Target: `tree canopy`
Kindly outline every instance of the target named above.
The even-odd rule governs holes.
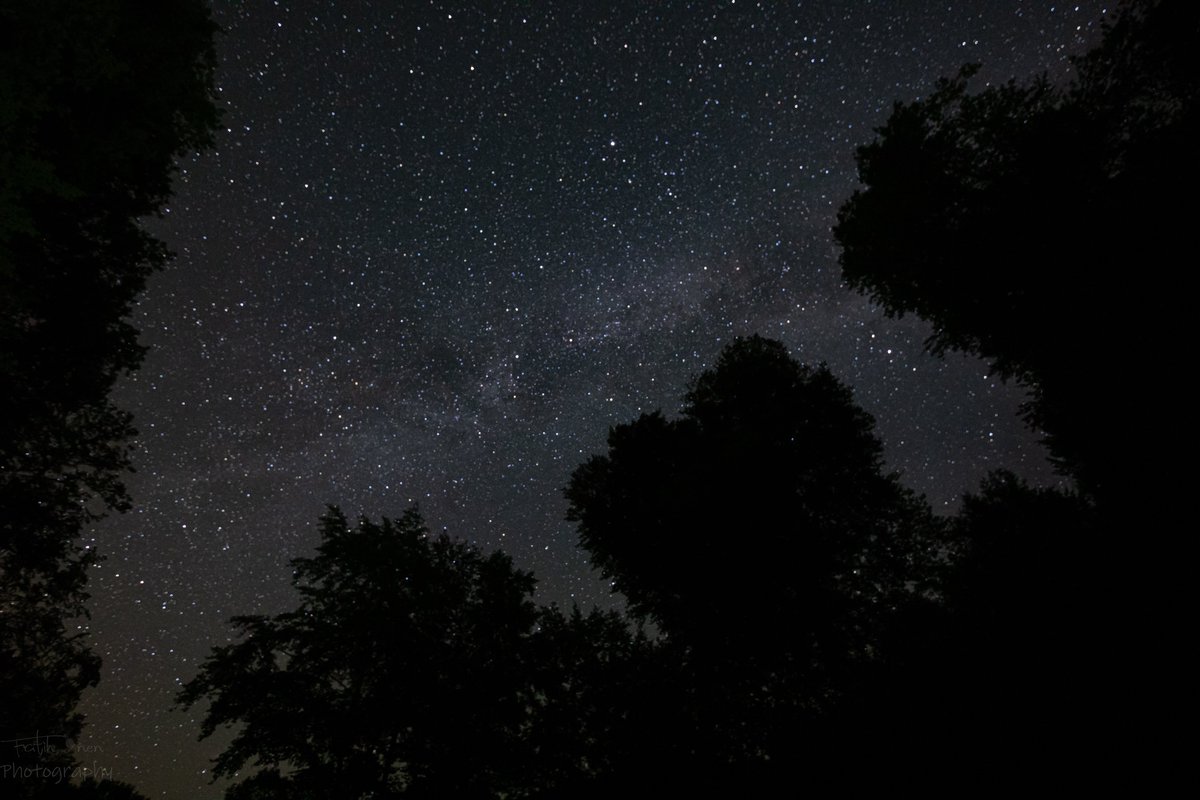
[[[633,610],[652,619],[667,633],[695,640],[717,619],[721,636],[737,637],[759,618],[766,591],[785,593],[772,599],[773,612],[805,627],[846,602],[874,602],[904,582],[903,565],[888,558],[889,544],[905,534],[905,527],[924,520],[924,505],[883,469],[882,448],[871,417],[853,402],[852,394],[823,366],[812,368],[794,362],[782,344],[756,336],[735,341],[721,352],[716,367],[698,376],[685,396],[681,417],[670,421],[658,411],[610,430],[608,454],[593,457],[576,470],[566,491],[570,518],[578,523],[581,544],[615,589],[628,597]]]
[[[871,418],[826,368],[799,365],[780,343],[755,337],[733,341],[689,387],[678,419],[652,413],[610,431],[609,450],[577,468],[566,493],[585,549],[658,636],[646,637],[621,613],[539,608],[531,601],[535,580],[505,557],[429,532],[414,508],[395,521],[351,523],[334,508],[323,518],[317,554],[294,561],[298,608],[279,615],[235,618],[240,640],[216,649],[178,697],[185,708],[207,701],[202,736],[234,726],[234,739],[216,762],[216,777],[236,779],[227,797],[598,797],[662,791],[745,793],[838,775],[865,762],[881,771],[855,780],[884,782],[937,753],[951,760],[934,783],[986,774],[1000,766],[1024,776],[1062,756],[1041,727],[1094,743],[1104,734],[1093,691],[1104,639],[1091,605],[1089,559],[1098,517],[1078,494],[1030,487],[1009,473],[993,474],[954,519],[938,519],[885,468]]]
[[[933,575],[938,526],[924,503],[883,470],[882,445],[875,435],[871,417],[853,402],[852,394],[823,366],[811,368],[795,362],[782,344],[756,336],[735,341],[722,351],[715,367],[698,376],[685,396],[681,418],[670,420],[656,412],[610,430],[608,454],[595,456],[575,471],[566,492],[583,547],[636,613],[649,617],[682,653],[700,685],[696,702],[715,704],[706,723],[735,738],[720,747],[746,756],[761,749],[776,725],[791,730],[797,716],[810,718],[835,702],[844,680],[868,654],[882,618]]]
[[[9,739],[50,733],[75,739],[83,721],[74,710],[82,690],[98,681],[99,663],[75,622],[86,615],[86,574],[97,555],[75,542],[84,527],[109,512],[127,510],[130,501],[123,482],[133,430],[131,418],[108,398],[115,379],[139,366],[143,352],[127,316],[146,279],[169,256],[164,246],[145,231],[138,219],[161,211],[170,193],[175,158],[209,145],[218,119],[213,80],[215,27],[202,0],[71,2],[64,0],[18,0],[0,5],[0,386],[0,586],[0,733]],[[22,792],[33,785],[15,782]]]
[[[635,667],[649,661],[650,644],[614,612],[563,613],[533,604],[534,579],[499,551],[489,555],[445,535],[431,536],[415,508],[396,520],[350,522],[335,508],[321,519],[321,541],[315,556],[293,561],[300,606],[282,615],[235,618],[241,640],[216,649],[178,697],[185,708],[209,700],[201,735],[208,736],[222,726],[241,725],[215,765],[216,777],[250,776],[229,788],[228,797],[456,797],[531,796],[575,787],[575,793],[625,767],[619,755],[640,736],[623,717],[626,699],[613,694],[620,687],[645,695],[635,687],[648,678]]]
[[[512,746],[523,718],[525,701],[520,692],[523,649],[537,619],[531,575],[515,569],[502,554],[485,555],[445,536],[431,537],[414,509],[396,521],[350,523],[335,509],[321,519],[322,540],[315,557],[295,560],[295,582],[302,601],[295,611],[273,617],[241,617],[234,620],[244,639],[216,651],[180,697],[189,706],[207,694],[213,699],[202,729],[207,736],[221,724],[245,723],[215,765],[217,776],[233,776],[248,765],[266,768],[241,786],[284,784],[308,796],[379,797],[410,787],[427,796],[469,795],[494,782],[513,760]]]
[[[915,313],[932,322],[931,350],[959,349],[988,359],[1002,376],[1021,381],[1033,391],[1026,418],[1044,433],[1055,459],[1091,495],[1112,497],[1139,477],[1120,451],[1145,449],[1146,440],[1114,432],[1112,420],[1134,409],[1149,411],[1148,394],[1131,382],[1110,381],[1112,365],[1158,359],[1174,342],[1175,302],[1153,274],[1178,262],[1196,206],[1192,193],[1175,191],[1198,178],[1194,148],[1198,130],[1195,38],[1200,32],[1200,11],[1194,3],[1124,2],[1095,50],[1077,60],[1074,80],[1060,88],[1045,77],[968,91],[974,66],[939,84],[927,98],[897,105],[875,141],[857,151],[862,187],[842,206],[835,229],[845,279],[892,314]]]
[[[926,98],[896,105],[876,140],[857,151],[862,187],[841,208],[835,230],[845,280],[893,314],[914,313],[932,323],[931,351],[961,350],[989,359],[998,373],[1029,388],[1026,421],[1043,433],[1051,455],[1084,495],[1042,494],[1007,480],[994,481],[966,503],[956,531],[971,543],[946,601],[954,620],[973,619],[954,636],[963,674],[992,678],[1021,692],[993,691],[992,711],[1026,709],[1067,729],[1075,740],[1133,751],[1142,746],[1127,733],[1158,728],[1157,709],[1173,703],[1182,684],[1178,614],[1186,607],[1183,541],[1172,527],[1147,520],[1149,508],[1165,519],[1186,514],[1173,470],[1178,425],[1166,387],[1181,362],[1186,293],[1175,287],[1175,268],[1194,248],[1189,229],[1198,211],[1194,191],[1200,165],[1194,149],[1200,133],[1199,5],[1168,0],[1120,2],[1097,47],[1074,61],[1075,75],[1061,86],[1043,77],[970,90],[974,66],[941,83]],[[1024,668],[1026,656],[1042,660],[1036,677]],[[1101,657],[1096,642],[1121,642]]]
[[[1114,696],[1106,697],[1100,675],[1109,674],[1107,646],[1112,621],[1097,613],[1093,569],[1098,521],[1094,509],[1079,495],[1057,489],[1032,487],[1008,471],[997,471],[984,480],[978,492],[967,494],[947,533],[948,564],[937,596],[907,604],[879,639],[884,658],[855,697],[841,722],[844,738],[880,764],[914,764],[936,752],[944,759],[943,777],[973,781],[998,771],[1012,781],[1073,770],[1113,733]]]

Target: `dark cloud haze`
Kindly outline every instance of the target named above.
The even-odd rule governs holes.
[[[99,526],[93,540],[108,560],[92,572],[93,640],[106,665],[102,684],[87,697],[83,755],[154,797],[218,797],[203,771],[221,743],[195,744],[201,712],[170,711],[173,694],[213,646],[228,641],[230,615],[279,612],[291,605],[288,559],[310,552],[325,503],[377,518],[418,503],[430,526],[508,553],[538,576],[544,601],[610,602],[576,543],[560,492],[575,465],[602,448],[608,427],[654,409],[676,410],[685,385],[733,337],[757,332],[783,341],[804,362],[827,361],[877,420],[891,466],[946,511],[988,470],[1005,465],[1041,482],[1054,481],[1041,449],[1013,415],[1021,397],[972,359],[935,360],[921,352],[927,330],[914,320],[891,320],[840,284],[830,229],[839,205],[855,187],[854,152],[886,118],[895,99],[914,99],[965,62],[983,62],[980,84],[1047,71],[1058,77],[1098,35],[1103,5],[1037,2],[545,3],[279,2],[216,3],[226,129],[213,152],[183,162],[170,212],[150,225],[179,256],[153,279],[135,318],[151,350],[140,373],[121,384],[117,401],[135,413],[140,432],[133,512]]]

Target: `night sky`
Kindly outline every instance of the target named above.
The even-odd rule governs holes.
[[[611,603],[577,543],[560,493],[574,467],[605,447],[607,428],[654,409],[676,412],[685,386],[734,336],[758,333],[784,341],[802,362],[826,361],[876,419],[890,466],[945,512],[990,469],[1007,466],[1040,483],[1056,481],[1035,438],[1013,416],[1022,394],[997,382],[974,358],[934,359],[921,351],[927,329],[912,319],[892,320],[841,284],[830,229],[838,207],[855,187],[854,146],[869,141],[896,99],[914,99],[967,61],[985,64],[977,83],[1068,71],[1067,57],[1097,41],[1100,3],[827,0],[823,2],[448,4],[444,3],[255,1],[216,4],[225,128],[214,151],[183,161],[168,214],[148,224],[179,255],[152,281],[135,316],[150,351],[140,372],[120,385],[116,401],[135,414],[140,432],[132,512],[99,525],[90,538],[109,559],[91,573],[93,643],[105,662],[102,683],[84,702],[90,723],[78,755],[154,797],[219,797],[204,771],[222,742],[196,743],[202,709],[171,711],[173,697],[213,646],[229,641],[228,617],[292,607],[288,559],[312,552],[325,503],[377,519],[418,503],[430,527],[508,553],[539,577],[541,601]]]

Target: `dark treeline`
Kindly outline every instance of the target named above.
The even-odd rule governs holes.
[[[317,556],[294,561],[301,607],[281,616],[238,618],[241,641],[217,650],[179,697],[186,706],[210,699],[204,734],[228,723],[244,723],[215,771],[231,777],[256,762],[266,767],[230,796],[259,797],[300,790],[308,796],[383,796],[392,791],[427,797],[629,794],[651,785],[669,792],[764,780],[763,770],[812,740],[873,670],[875,644],[896,608],[932,592],[947,530],[920,500],[881,470],[882,450],[869,417],[828,370],[797,365],[781,344],[756,337],[735,342],[693,385],[678,421],[654,413],[611,431],[609,452],[576,469],[567,492],[583,545],[629,601],[629,616],[538,608],[530,601],[535,581],[500,552],[487,556],[464,544],[428,534],[414,509],[397,521],[349,523],[335,508],[324,518]],[[649,621],[658,633],[651,639],[640,626]]]
[[[679,415],[648,414],[610,430],[607,452],[577,467],[566,489],[570,515],[593,564],[627,601],[626,615],[535,607],[532,578],[508,560],[429,533],[414,509],[398,521],[348,523],[335,508],[324,519],[318,556],[296,561],[301,608],[275,618],[239,618],[240,642],[217,650],[179,697],[185,707],[209,700],[204,732],[242,723],[215,772],[228,778],[261,768],[230,790],[230,797],[352,796],[483,797],[772,794],[828,785],[983,787],[1051,780],[1066,785],[1161,775],[1177,751],[1157,748],[1162,729],[1149,724],[1176,688],[1156,626],[1168,613],[1141,546],[1128,538],[1149,488],[1145,469],[1153,442],[1114,421],[1150,420],[1155,395],[1134,384],[1113,386],[1111,362],[1131,363],[1163,342],[1173,321],[1154,284],[1131,279],[1134,265],[1171,263],[1195,206],[1168,191],[1195,178],[1197,6],[1183,3],[1124,4],[1065,88],[1040,79],[970,91],[971,66],[920,101],[898,104],[876,140],[857,154],[863,188],[843,205],[835,231],[846,281],[894,314],[915,313],[933,323],[930,352],[971,352],[1030,391],[1024,413],[1075,490],[1033,488],[1008,471],[991,474],[953,518],[940,518],[884,467],[872,420],[828,369],[797,364],[781,344],[757,337],[738,339],[687,388]]]
[[[1123,3],[1066,87],[1038,79],[972,90],[970,66],[919,101],[901,104],[857,157],[863,186],[842,207],[835,230],[845,280],[895,315],[914,313],[932,323],[931,353],[970,352],[1030,392],[1023,412],[1074,489],[1035,488],[1004,470],[990,475],[951,518],[938,516],[885,467],[873,420],[827,367],[798,364],[780,343],[754,336],[734,341],[685,389],[678,414],[651,413],[610,430],[607,450],[577,467],[564,490],[584,550],[627,603],[624,613],[537,606],[534,577],[506,557],[428,531],[416,508],[377,522],[328,509],[316,554],[294,560],[299,606],[283,615],[235,617],[238,640],[215,650],[177,699],[206,709],[201,736],[232,725],[236,734],[215,765],[230,798],[524,797],[777,795],[835,786],[941,785],[964,789],[1049,779],[1066,786],[1125,777],[1138,768],[1147,781],[1182,763],[1164,740],[1163,709],[1180,701],[1181,545],[1145,512],[1174,482],[1163,475],[1162,395],[1116,370],[1152,374],[1172,357],[1176,305],[1137,269],[1175,263],[1195,209],[1199,5],[1182,2]],[[168,192],[171,154],[205,144],[216,119],[211,99],[211,23],[189,3],[196,15],[179,46],[154,56],[205,67],[161,94],[144,137],[162,147],[126,155],[151,182],[115,192],[45,155],[57,113],[82,106],[78,63],[41,65],[61,80],[36,95],[5,48],[6,134],[20,145],[7,162],[0,251],[5,307],[1,367],[14,391],[7,396],[0,551],[2,730],[79,732],[78,693],[97,679],[98,659],[64,626],[85,609],[85,570],[94,557],[70,544],[94,514],[123,508],[129,420],[107,401],[112,380],[141,358],[123,317],[146,276],[166,256],[131,220],[158,208]],[[111,302],[100,312],[80,299],[74,315],[45,300],[74,258],[94,261]],[[87,334],[74,325],[102,331],[95,353],[71,350],[64,377],[44,368],[46,354]],[[75,791],[131,797],[130,787],[93,782]],[[28,797],[69,790],[17,782]],[[99,114],[111,101],[85,83]]]
[[[83,773],[71,749],[81,730],[80,694],[98,681],[100,661],[84,635],[88,570],[101,556],[78,540],[87,527],[107,514],[127,510],[131,501],[124,484],[134,432],[130,415],[113,404],[108,395],[116,379],[138,368],[144,354],[126,317],[149,276],[166,262],[169,253],[136,220],[162,211],[170,192],[174,158],[209,146],[218,118],[213,84],[215,27],[203,0],[76,2],[72,0],[7,0],[0,4],[0,643],[0,738],[6,742],[0,793],[5,797],[45,796],[125,797],[129,790],[112,781],[85,781],[75,787],[63,778]]]
[[[835,229],[845,279],[894,315],[914,313],[932,323],[931,352],[958,350],[984,358],[998,374],[1029,389],[1023,417],[1043,438],[1055,463],[1077,488],[1077,497],[1025,490],[1009,475],[993,476],[954,522],[965,548],[946,585],[937,640],[921,651],[916,644],[931,633],[928,618],[908,632],[908,671],[941,687],[958,686],[967,702],[942,703],[921,716],[952,752],[1014,766],[1036,762],[1097,777],[1138,770],[1143,781],[1183,767],[1183,752],[1165,722],[1181,704],[1187,659],[1181,643],[1187,558],[1176,520],[1185,519],[1182,484],[1169,449],[1181,432],[1168,382],[1183,361],[1184,295],[1172,289],[1173,268],[1194,249],[1189,223],[1197,214],[1200,66],[1193,43],[1200,30],[1200,10],[1194,2],[1121,2],[1097,48],[1075,61],[1076,77],[1064,88],[1041,78],[970,91],[971,66],[918,102],[897,104],[876,141],[858,150],[862,188],[841,208]],[[982,746],[957,735],[970,730]]]

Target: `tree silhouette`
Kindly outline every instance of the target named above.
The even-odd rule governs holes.
[[[258,771],[230,788],[227,797],[529,797],[566,791],[579,796],[626,767],[618,758],[632,724],[624,691],[646,680],[630,668],[651,661],[650,644],[614,613],[570,614],[532,604],[534,579],[499,552],[488,555],[444,535],[430,536],[415,508],[396,521],[350,523],[333,508],[321,521],[321,542],[314,557],[294,560],[299,608],[275,617],[235,617],[241,641],[216,649],[178,697],[185,708],[209,699],[201,734],[206,737],[222,726],[241,724],[236,736],[216,761],[216,776],[235,777],[254,767]]]
[[[960,549],[958,568],[946,586],[946,597],[968,665],[959,671],[987,689],[974,692],[975,701],[989,704],[971,711],[977,719],[986,719],[994,734],[1031,734],[1028,721],[1036,716],[1049,729],[1075,728],[1096,713],[1086,709],[1096,698],[1079,696],[1075,687],[1091,686],[1087,676],[1103,659],[1103,648],[1093,634],[1087,587],[1094,582],[1090,552],[1097,525],[1094,511],[1076,495],[1049,488],[1032,488],[1009,472],[997,472],[984,481],[979,493],[967,495],[954,526]]]
[[[1112,365],[1133,362],[1170,365],[1178,310],[1161,283],[1140,275],[1155,265],[1170,265],[1190,249],[1189,224],[1197,209],[1193,194],[1175,191],[1200,177],[1194,149],[1198,131],[1195,36],[1200,33],[1200,9],[1188,2],[1129,2],[1106,28],[1102,45],[1075,62],[1076,76],[1062,89],[1044,78],[967,91],[972,66],[919,101],[898,104],[876,140],[857,152],[864,187],[842,206],[835,231],[845,279],[893,314],[916,313],[934,324],[929,346],[935,353],[956,348],[988,359],[1000,375],[1021,381],[1032,390],[1026,418],[1043,432],[1055,458],[1088,495],[1113,501],[1143,479],[1144,471],[1131,468],[1125,450],[1146,453],[1149,440],[1113,424],[1114,419],[1153,409],[1153,394],[1134,382],[1109,381]]]
[[[883,659],[847,713],[845,733],[880,766],[918,763],[935,752],[944,761],[937,782],[978,781],[982,775],[1012,781],[1076,772],[1099,751],[1092,748],[1111,731],[1114,687],[1100,690],[1111,656],[1107,620],[1097,620],[1091,589],[1095,584],[1093,549],[1099,524],[1095,510],[1076,494],[1049,488],[1033,488],[1010,472],[998,471],[985,479],[978,493],[967,494],[946,538],[952,566],[935,597],[915,598],[895,618],[882,638]]]
[[[179,697],[188,706],[207,695],[213,700],[202,729],[207,736],[219,725],[240,722],[244,725],[215,765],[218,776],[232,776],[254,761],[266,769],[245,782],[247,786],[280,784],[314,796],[367,797],[406,791],[431,796],[473,796],[495,781],[513,759],[511,748],[525,711],[519,690],[523,644],[536,622],[532,575],[515,570],[503,554],[484,555],[445,536],[431,537],[414,509],[395,522],[350,524],[333,509],[321,521],[322,540],[315,557],[295,560],[295,583],[302,599],[298,610],[275,617],[241,617],[234,620],[244,639],[217,650]]]
[[[968,92],[971,67],[916,103],[898,103],[876,141],[858,150],[862,188],[841,208],[836,229],[844,277],[892,314],[915,313],[932,323],[931,350],[959,349],[989,359],[1001,376],[1018,380],[1031,390],[1025,418],[1044,435],[1053,457],[1098,511],[1087,542],[1062,558],[1057,574],[1078,593],[1048,592],[1040,615],[1049,618],[1083,607],[1088,613],[1073,618],[1083,640],[1121,642],[1094,663],[1062,649],[1047,650],[1045,672],[1073,672],[1072,696],[1104,697],[1104,720],[1082,713],[1072,732],[1093,743],[1104,737],[1131,752],[1147,746],[1130,732],[1160,731],[1159,710],[1174,705],[1185,679],[1179,632],[1188,603],[1185,543],[1174,528],[1147,519],[1151,508],[1159,519],[1186,518],[1181,474],[1166,465],[1177,462],[1182,419],[1169,384],[1184,359],[1186,292],[1175,290],[1172,267],[1194,249],[1190,229],[1198,211],[1194,186],[1200,174],[1195,148],[1200,138],[1200,66],[1194,42],[1200,34],[1200,5],[1150,0],[1121,3],[1097,48],[1075,62],[1076,76],[1061,88],[1044,78]],[[1017,539],[1033,549],[1037,537],[1054,533],[1028,516]],[[975,572],[981,582],[1001,568],[997,565]],[[1025,633],[1040,637],[1046,629],[1034,623]],[[1159,752],[1178,752],[1165,742]]]
[[[685,792],[692,786],[712,788],[712,773],[697,772],[692,750],[695,738],[695,720],[688,710],[689,700],[682,664],[668,645],[648,639],[640,629],[631,635],[628,618],[614,611],[583,614],[577,607],[567,616],[552,607],[544,610],[532,648],[529,677],[537,688],[535,710],[527,741],[530,763],[527,773],[537,779],[530,797],[598,797],[631,796],[648,792]]]
[[[99,660],[88,648],[77,621],[86,615],[86,571],[97,555],[74,542],[86,526],[110,511],[124,511],[130,502],[121,478],[129,465],[131,418],[108,400],[116,377],[137,368],[143,354],[134,329],[124,320],[148,275],[167,260],[166,248],[141,228],[137,218],[160,212],[169,195],[174,157],[208,145],[217,120],[212,79],[214,27],[206,4],[199,1],[85,3],[19,0],[0,6],[0,386],[0,579],[0,733],[5,739],[41,735],[77,737],[83,720],[74,710],[82,690],[98,680]],[[15,782],[18,791],[35,791],[35,785]]]
[[[595,456],[575,471],[566,492],[582,543],[596,565],[629,600],[631,610],[652,620],[678,653],[695,693],[692,703],[701,710],[699,749],[713,766],[751,763],[779,753],[797,735],[799,720],[813,720],[836,702],[856,664],[870,657],[873,640],[887,613],[931,576],[938,527],[924,503],[882,470],[882,450],[870,417],[825,367],[810,368],[793,361],[782,344],[757,337],[736,340],[721,353],[715,368],[698,377],[686,395],[682,418],[671,420],[656,412],[611,430],[608,455]]]

